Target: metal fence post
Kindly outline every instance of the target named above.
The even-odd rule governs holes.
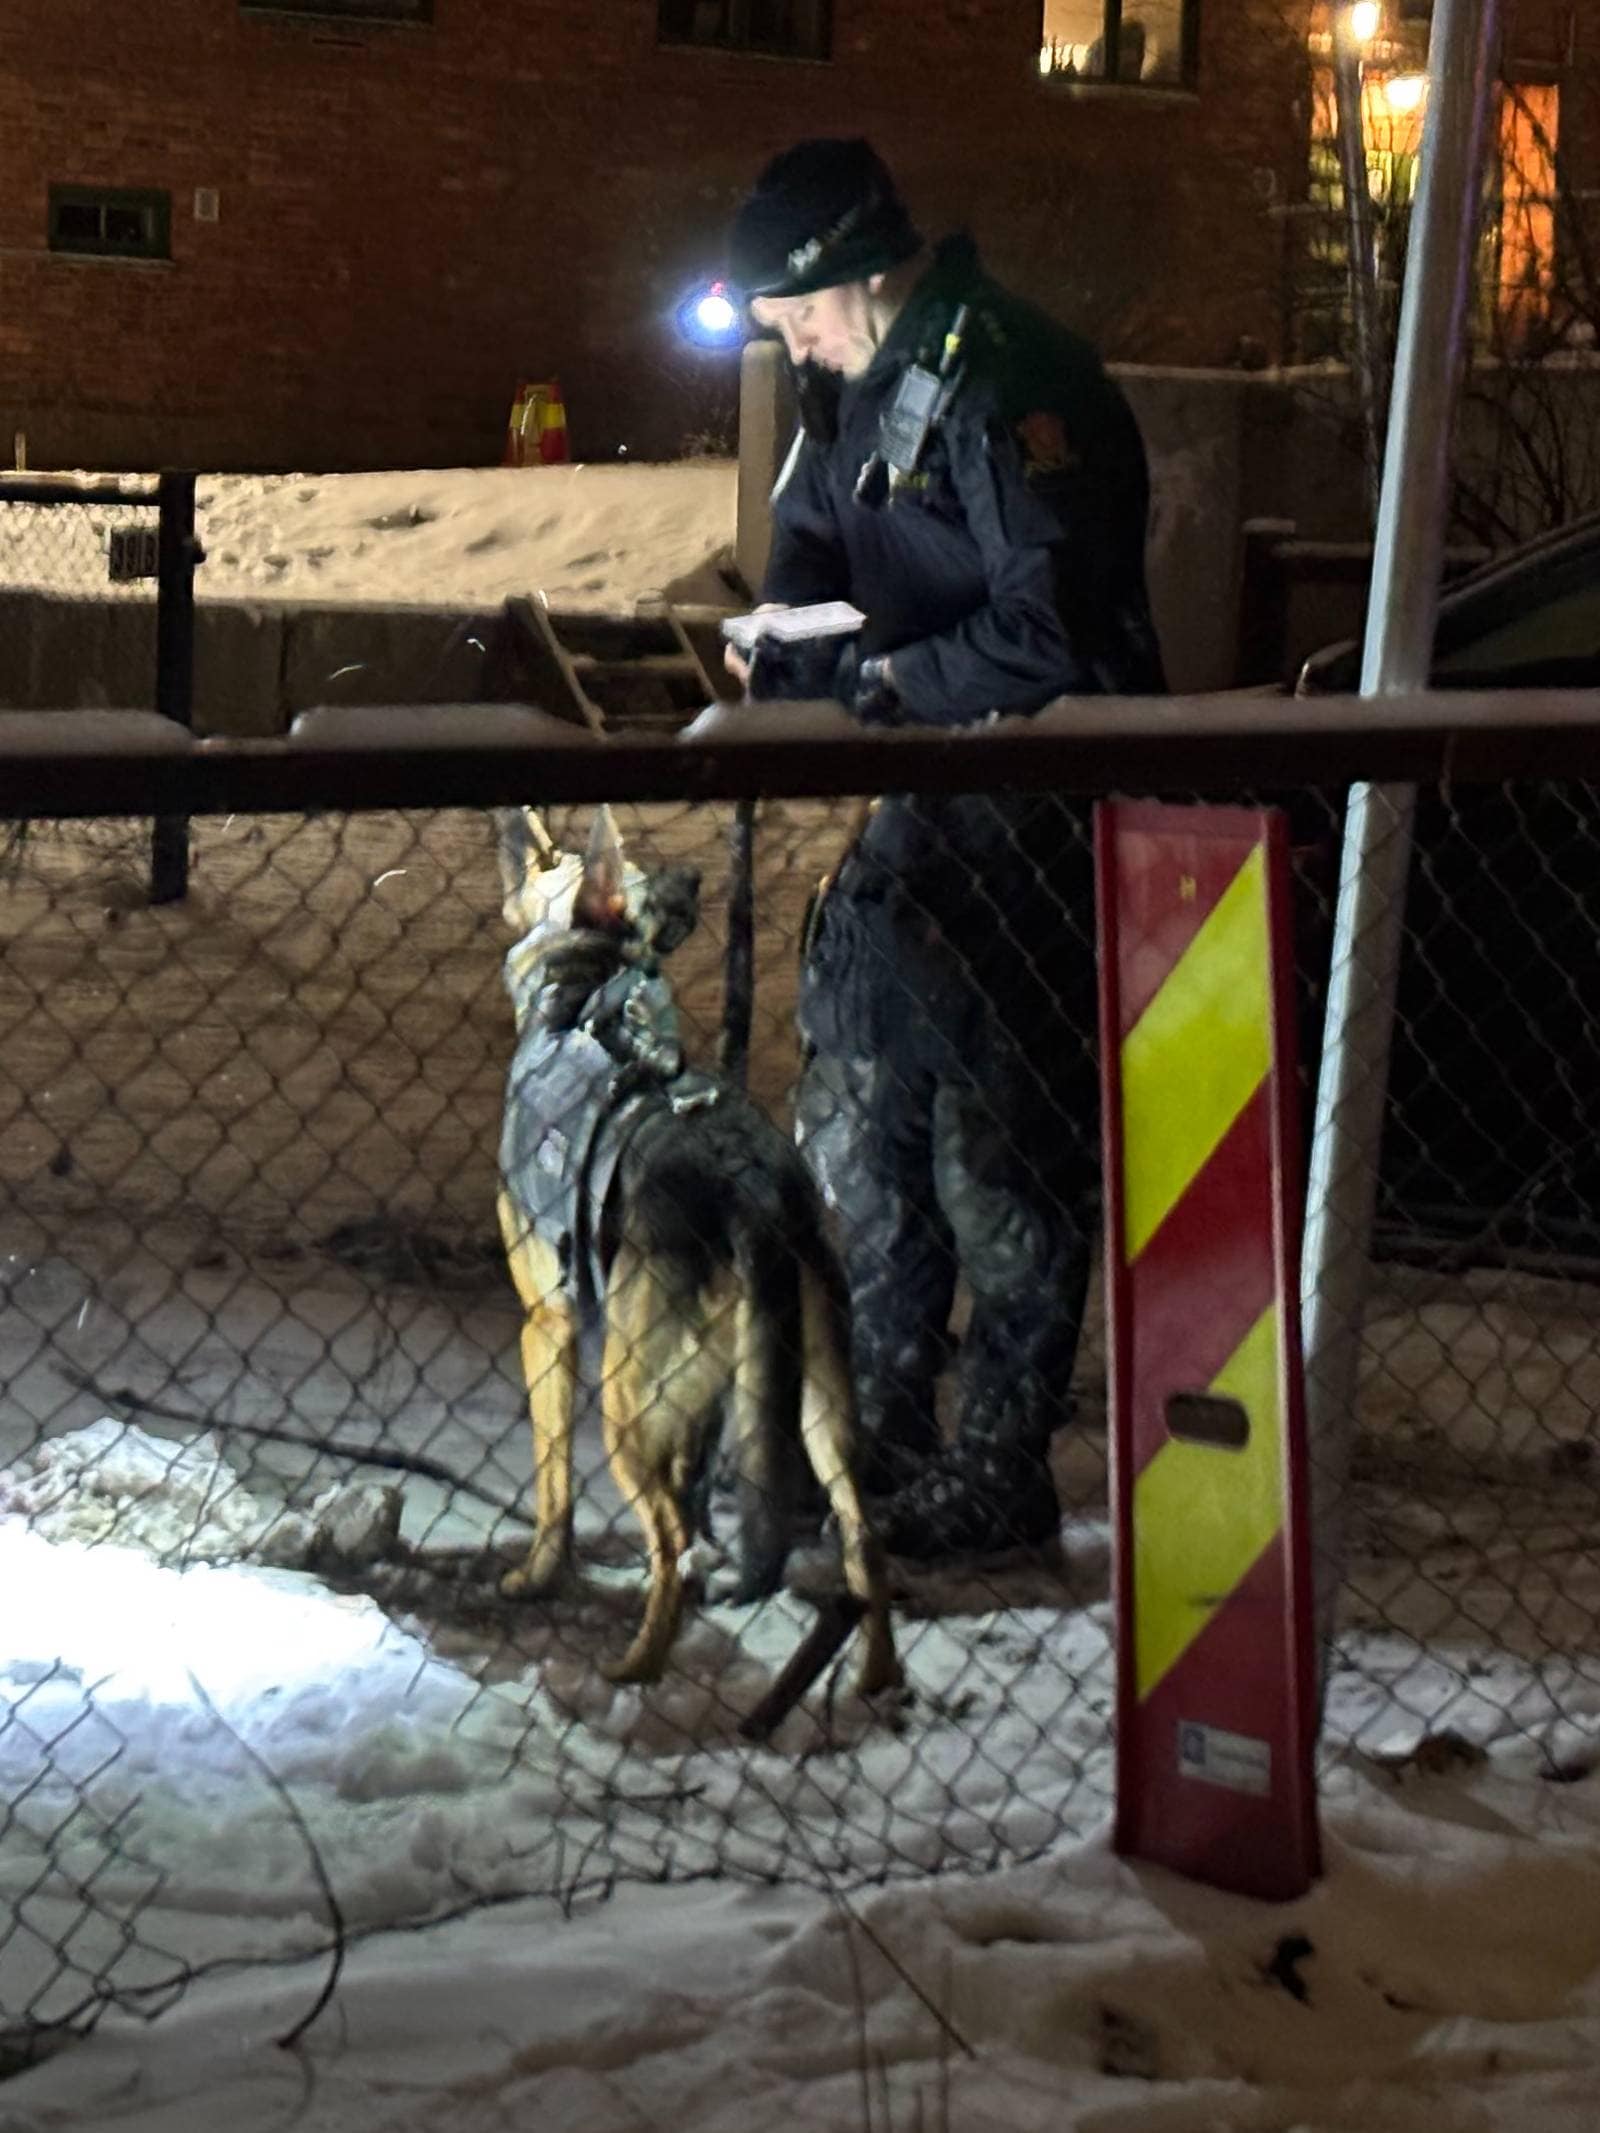
[[[1362,105],[1362,64],[1348,6],[1339,6],[1335,12],[1334,63],[1340,163],[1346,215],[1347,277],[1352,307],[1353,358],[1363,430],[1363,445],[1369,517],[1376,520],[1383,462],[1384,360],[1379,331],[1372,199],[1366,159]]]
[[[1359,784],[1352,788],[1344,841],[1309,1179],[1302,1290],[1318,1624],[1325,1652],[1343,1569],[1345,1508],[1355,1419],[1359,1351],[1387,1090],[1389,1054],[1411,844],[1414,787]],[[1438,0],[1430,47],[1430,101],[1403,298],[1360,692],[1384,697],[1428,686],[1443,559],[1452,416],[1479,217],[1483,141],[1498,0]]]
[[[201,556],[194,534],[196,481],[194,472],[162,472],[158,481],[159,524],[155,709],[186,728],[193,724],[194,612],[194,573]],[[151,903],[181,900],[188,887],[188,817],[168,816],[153,820],[151,859]]]

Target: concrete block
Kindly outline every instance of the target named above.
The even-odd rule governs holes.
[[[787,363],[777,342],[758,340],[748,342],[741,353],[738,478],[736,511],[735,564],[752,592],[759,592],[771,544],[771,492],[793,441],[796,413]]]
[[[288,716],[320,704],[472,702],[479,698],[500,627],[500,614],[417,607],[284,608],[283,694]]]
[[[267,739],[283,734],[289,721],[281,687],[286,611],[273,606],[207,602],[197,604],[194,673],[195,729],[203,734]]]

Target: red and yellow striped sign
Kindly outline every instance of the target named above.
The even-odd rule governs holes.
[[[1118,1649],[1118,1849],[1249,1894],[1297,1895],[1318,1870],[1312,1750],[1315,1688],[1298,1345],[1294,1074],[1287,848],[1281,818],[1269,812],[1109,803],[1097,810]]]

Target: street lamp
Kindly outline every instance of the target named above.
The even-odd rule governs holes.
[[[1419,110],[1427,97],[1428,81],[1425,74],[1412,73],[1393,76],[1384,81],[1382,91],[1384,102],[1390,111],[1397,114],[1409,114]]]

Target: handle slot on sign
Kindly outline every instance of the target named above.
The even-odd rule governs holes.
[[[1165,1416],[1169,1435],[1180,1441],[1219,1450],[1242,1451],[1250,1441],[1249,1413],[1237,1399],[1206,1391],[1171,1393],[1166,1402]]]

